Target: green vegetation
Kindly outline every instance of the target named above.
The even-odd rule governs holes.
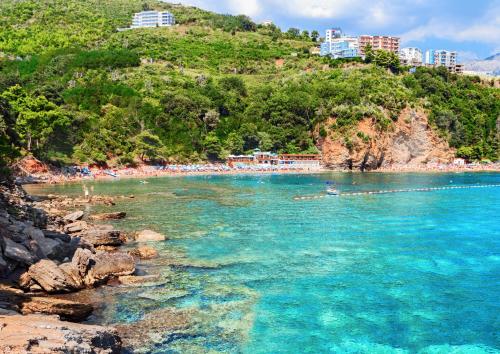
[[[316,152],[317,148],[312,132],[318,126],[320,136],[325,137],[333,130],[350,142],[347,132],[362,118],[373,118],[380,130],[388,129],[406,106],[422,107],[429,111],[432,124],[458,149],[458,154],[468,158],[497,160],[499,156],[497,124],[500,108],[498,89],[483,86],[473,78],[461,77],[439,70],[420,69],[415,75],[405,74],[393,54],[371,50],[366,64],[359,59],[334,60],[310,55],[309,50],[318,39],[319,33],[291,29],[283,33],[274,26],[258,26],[245,16],[218,15],[192,7],[138,0],[5,0],[0,3],[0,136],[1,165],[10,162],[21,151],[30,151],[39,158],[59,163],[84,162],[100,164],[130,164],[139,159],[145,161],[190,161],[224,159],[229,153],[238,154],[257,148],[279,152]],[[146,8],[167,9],[174,13],[179,24],[175,27],[119,31],[115,29],[130,25],[132,14]],[[336,117],[335,124],[327,126],[328,117]]]

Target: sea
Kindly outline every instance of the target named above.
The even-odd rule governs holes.
[[[144,340],[133,351],[149,353],[500,353],[500,187],[443,189],[447,187],[472,187],[500,184],[500,173],[320,173],[314,174],[194,176],[150,178],[145,185],[135,178],[93,183],[94,194],[115,196],[117,205],[88,207],[90,212],[125,211],[128,217],[114,225],[125,230],[151,229],[165,234],[169,240],[148,244],[159,251],[158,259],[140,262],[138,269],[144,274],[158,274],[160,281],[109,291],[110,301],[88,321],[94,323],[135,325],[167,308],[190,314],[192,326],[165,332],[159,327],[138,326]],[[82,195],[82,184],[29,186],[29,192],[40,195],[49,194]],[[333,183],[343,193],[442,187],[432,191],[326,196],[325,189]]]

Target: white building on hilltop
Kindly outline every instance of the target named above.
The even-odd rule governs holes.
[[[439,66],[454,67],[457,63],[457,51],[437,50],[435,51],[434,52],[434,65]]]
[[[154,11],[142,11],[134,15],[131,28],[139,28],[160,27],[171,26],[175,24],[175,18],[173,14],[167,11],[162,12]]]
[[[404,65],[411,65],[418,66],[422,65],[423,61],[423,54],[421,50],[421,49],[413,47],[408,47],[406,48],[402,48],[399,53],[401,61]]]

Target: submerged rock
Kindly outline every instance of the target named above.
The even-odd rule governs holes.
[[[147,242],[158,241],[162,241],[167,240],[165,236],[161,234],[151,230],[144,230],[140,232],[138,232],[135,236],[135,240],[138,242]]]
[[[147,246],[142,246],[129,252],[132,256],[142,259],[152,259],[157,257],[159,252],[155,249],[151,247]]]
[[[94,220],[118,220],[122,219],[126,217],[126,213],[124,212],[113,212],[111,213],[107,213],[99,214],[91,216],[91,219]]]
[[[99,326],[78,324],[60,321],[57,316],[33,315],[21,316],[23,315],[15,315],[11,316],[0,316],[0,353],[17,353],[21,354],[36,353],[78,353],[117,354],[121,352],[121,340],[116,330]]]

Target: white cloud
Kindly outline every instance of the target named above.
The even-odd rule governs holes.
[[[486,11],[484,16],[475,22],[468,24],[451,22],[447,20],[439,18],[434,18],[430,20],[425,24],[417,27],[401,35],[403,42],[416,41],[422,41],[431,38],[437,38],[450,40],[458,42],[469,41],[491,44],[500,47],[500,1],[497,1]]]
[[[228,5],[230,12],[238,14],[242,14],[250,16],[256,16],[260,14],[262,8],[259,0],[227,0]]]

